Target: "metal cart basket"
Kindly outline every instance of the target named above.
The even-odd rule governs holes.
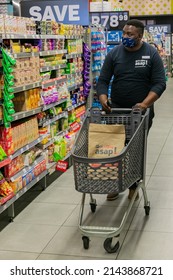
[[[138,191],[141,187],[143,193],[145,214],[149,216],[150,208],[150,204],[148,200],[145,186],[146,152],[147,141],[148,121],[149,109],[144,114],[140,110],[124,109],[118,108],[113,110],[111,114],[104,114],[97,108],[91,108],[87,113],[80,131],[76,140],[72,154],[74,173],[75,187],[77,191],[82,193],[81,208],[79,218],[79,228],[82,234],[83,245],[85,249],[89,249],[89,237],[94,236],[104,237],[106,238],[103,245],[105,250],[109,253],[112,253],[117,251],[119,247],[119,241],[113,246],[113,238],[119,236],[121,232],[133,205]],[[116,192],[122,193],[134,183],[138,184],[136,190],[125,212],[119,227],[111,227],[91,226],[83,224],[83,218],[86,195],[90,194],[90,206],[93,213],[96,211],[96,200],[93,196],[93,194],[106,194]],[[126,145],[120,154],[116,156],[108,158],[88,158],[88,137],[89,125],[91,122],[109,124],[125,124],[126,141]]]

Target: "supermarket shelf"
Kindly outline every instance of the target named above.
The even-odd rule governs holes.
[[[84,101],[82,101],[74,105],[67,107],[67,111],[70,111],[81,106],[82,105],[86,104],[86,102]]]
[[[58,132],[55,137],[61,137],[59,136],[64,137],[69,131],[70,127],[66,129],[66,130]]]
[[[64,35],[60,35],[48,34],[43,35],[45,34],[41,35],[38,36],[42,39],[63,39],[66,37]]]
[[[0,205],[0,214],[16,201],[18,199],[32,187],[43,178],[46,176],[47,172],[47,170],[44,171],[34,179],[27,185],[16,193],[16,195],[15,195],[9,200],[2,205]]]
[[[70,74],[66,74],[67,79],[69,79],[75,76],[77,76],[82,75],[81,71],[79,72],[78,72]]]
[[[54,143],[55,139],[56,136],[57,137],[62,136],[62,137],[66,135],[68,132],[70,128],[69,126],[69,128],[63,131],[58,132],[55,137],[53,137],[52,139],[45,144],[43,145],[41,144],[39,145],[43,150],[47,148]]]
[[[19,177],[24,175],[26,173],[33,169],[38,163],[44,160],[44,156],[41,156],[37,158],[31,166],[28,166],[24,168],[13,176],[8,179],[13,182],[14,181]]]
[[[35,146],[39,143],[50,134],[46,134],[41,136],[40,137],[28,144],[19,149],[13,154],[9,156],[10,161],[11,160],[15,158],[23,153],[28,150]]]
[[[37,114],[42,111],[42,107],[37,108],[32,110],[22,112],[18,112],[13,115],[13,121],[15,121],[23,118]]]
[[[14,34],[1,34],[1,38],[4,39],[39,39],[40,37],[40,35],[34,34],[16,34],[12,33]]]
[[[37,82],[35,82],[30,84],[22,85],[24,86],[13,87],[14,93],[16,93],[27,90],[32,89],[38,87],[42,86],[41,85],[41,82],[39,81]]]
[[[41,147],[43,150],[47,148],[54,143],[54,138],[53,138],[45,144],[43,145],[40,144],[39,147]]]
[[[55,170],[57,162],[54,162],[47,164],[47,171],[49,175],[50,175],[55,172]]]
[[[43,106],[42,111],[45,111],[51,108],[59,105],[67,101],[66,97],[65,99],[62,99],[54,103],[53,103],[46,105]]]
[[[65,78],[57,79],[50,80],[42,83],[42,88],[44,88],[42,89],[47,88],[51,86],[58,85],[58,84],[66,81],[66,76]]]
[[[80,39],[84,36],[81,35],[65,35],[65,39]]]
[[[73,53],[71,54],[66,54],[66,59],[77,58],[78,57],[82,57],[82,53]]]
[[[74,85],[70,86],[69,85],[68,90],[71,91],[79,88],[84,85],[82,84],[76,84]]]
[[[12,54],[14,58],[23,58],[34,57],[38,57],[39,56],[39,52],[34,52],[26,53],[22,52],[24,53],[16,53]]]
[[[49,38],[56,39],[64,39],[65,37],[64,35],[60,35],[48,34],[43,35],[39,34],[16,34],[12,33],[14,34],[0,34],[0,38],[3,39],[51,39]]]
[[[6,165],[10,163],[11,162],[10,158],[7,158],[2,161],[0,161],[0,168],[1,168]]]
[[[66,54],[67,52],[67,50],[63,49],[65,50],[57,50],[43,51],[40,52],[40,56],[49,56],[59,54]]]
[[[44,72],[54,70],[63,69],[61,68],[66,68],[66,64],[60,64],[62,65],[49,66],[45,66],[40,68],[40,72]]]
[[[67,117],[68,117],[68,116],[67,112],[64,112],[59,114],[53,118],[46,121],[39,125],[45,127],[54,122],[62,118]]]

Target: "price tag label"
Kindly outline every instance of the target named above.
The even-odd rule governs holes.
[[[127,11],[117,11],[113,12],[96,12],[90,13],[90,24],[100,24],[108,30],[122,30],[122,29],[127,21],[129,20],[129,12]]]
[[[56,165],[56,170],[63,172],[65,172],[67,170],[68,166],[68,162],[61,160],[59,160]]]

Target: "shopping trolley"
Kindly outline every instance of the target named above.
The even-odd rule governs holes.
[[[118,238],[125,224],[134,203],[138,191],[141,187],[143,193],[145,214],[149,216],[150,208],[150,203],[148,200],[145,184],[146,162],[147,133],[148,129],[148,124],[149,108],[144,113],[138,109],[123,109],[119,108],[113,109],[110,114],[103,114],[99,108],[91,108],[87,113],[75,143],[72,153],[75,187],[77,191],[82,193],[82,197],[79,218],[79,228],[82,234],[83,246],[87,250],[89,247],[90,237],[95,236],[106,238],[103,244],[104,249],[109,253],[113,253],[117,251],[120,245],[118,240],[113,246],[113,237]],[[116,192],[121,193],[134,184],[135,182],[137,187],[132,198],[129,203],[121,221],[119,227],[94,226],[86,225],[84,224],[83,220],[86,195],[89,194],[90,198],[90,204],[91,212],[95,212],[97,207],[96,200],[93,196],[93,194],[106,194]],[[89,125],[92,121],[93,123],[116,124],[124,124],[126,137],[126,145],[119,155],[109,158],[88,158],[88,137]]]

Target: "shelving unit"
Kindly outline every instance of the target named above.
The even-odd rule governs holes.
[[[105,28],[100,25],[96,24],[90,26],[90,34],[89,31],[86,35],[86,41],[91,50],[91,65],[90,72],[91,88],[91,93],[89,99],[89,107],[94,106],[100,106],[100,104],[96,94],[96,86],[98,78],[100,74],[100,71],[104,61],[106,54],[106,43]]]
[[[9,181],[14,182],[29,172],[33,171],[35,167],[45,159],[44,153],[54,142],[57,137],[65,137],[72,128],[72,123],[69,123],[69,126],[56,134],[55,137],[50,138],[50,131],[40,136],[36,139],[16,150],[4,160],[0,162],[0,168],[4,168],[15,159],[29,151],[36,146],[43,150],[43,154],[36,159],[32,165],[26,166],[14,175],[9,177],[6,177]],[[45,119],[41,122],[38,123],[38,127],[46,128],[62,119],[67,119],[69,114],[75,110],[86,104],[86,100],[79,101],[78,103],[72,104],[69,103],[69,97],[63,98],[49,104],[43,104],[36,108],[29,110],[22,111],[12,114],[12,119],[11,124],[13,124],[19,120],[22,122],[40,114],[46,113],[46,112],[62,105],[63,111],[54,116],[49,119]],[[18,199],[32,187],[37,183],[44,179],[44,188],[47,188],[47,177],[56,171],[56,162],[46,164],[46,170],[43,171],[15,193],[11,194],[6,197],[0,197],[0,213],[1,213],[8,208],[10,214],[11,220],[15,217],[14,209],[14,202]],[[76,77],[81,76],[81,71],[69,74],[64,73],[56,77],[56,75],[45,81],[41,79],[35,82],[23,84],[18,86],[11,86],[12,90],[12,94],[16,94],[20,95],[23,91],[32,90],[39,87],[42,90],[55,86],[59,86],[63,83],[67,83],[67,81]],[[35,58],[40,58],[52,56],[61,55],[66,59],[66,61],[77,58],[82,58],[83,54],[81,53],[69,53],[65,48],[61,50],[45,50],[31,52],[19,53],[13,53],[12,55],[14,59]],[[53,39],[74,40],[83,38],[83,36],[72,35],[68,36],[64,35],[58,35],[12,34],[2,34],[0,37],[1,41],[8,39],[12,40],[28,40]],[[58,63],[57,65],[43,66],[39,67],[40,73],[49,72],[55,73],[66,68],[67,67],[66,63]],[[74,91],[78,89],[82,92],[83,82],[75,83],[66,86],[70,96]],[[84,109],[76,113],[77,118],[86,114]],[[63,159],[67,161],[70,157],[70,152],[69,151]],[[44,144],[42,144],[43,140],[49,138],[49,140]],[[3,120],[0,124],[3,125]]]

